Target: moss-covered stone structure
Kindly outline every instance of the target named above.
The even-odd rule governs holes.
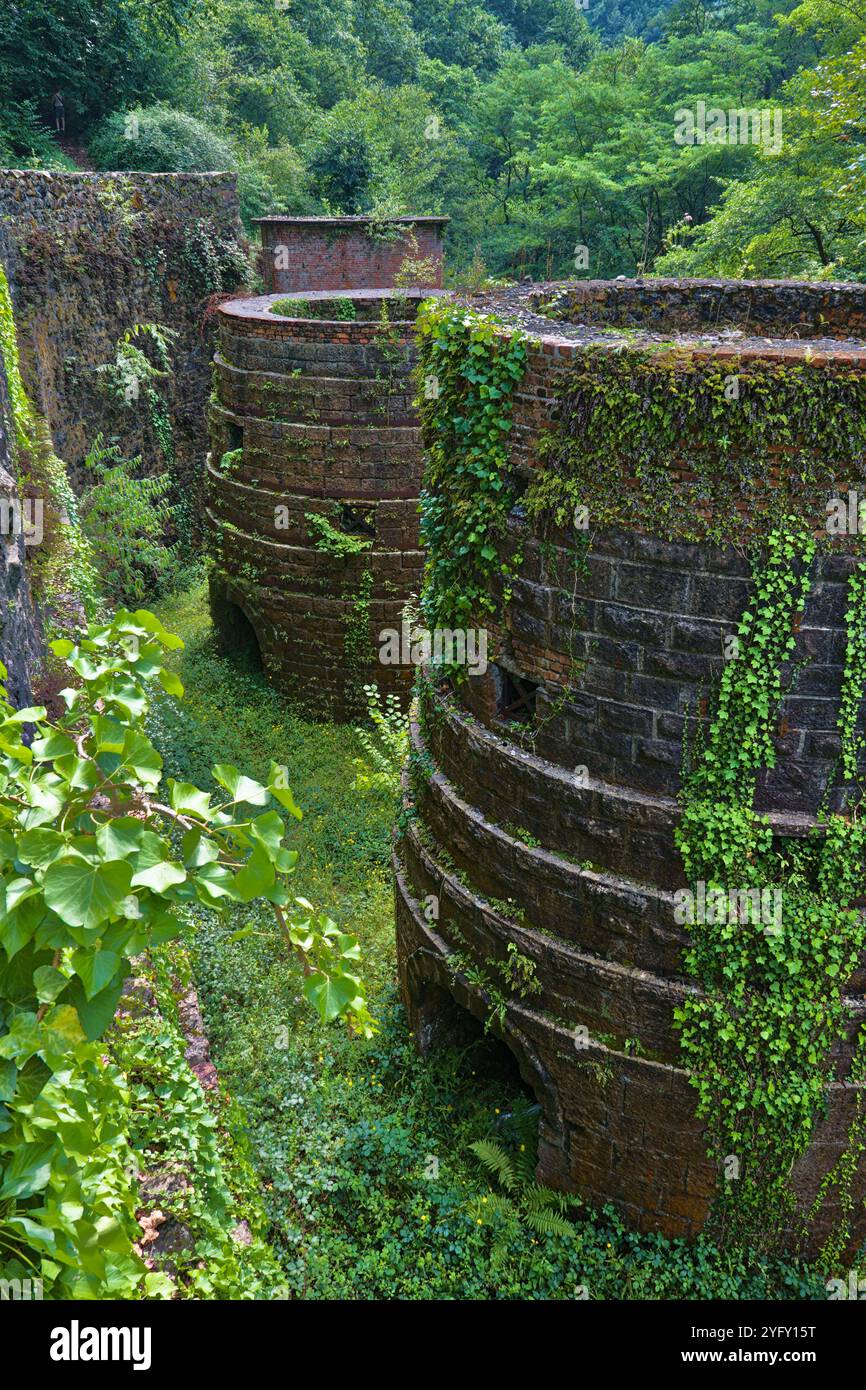
[[[205,420],[212,342],[205,311],[210,295],[238,290],[249,274],[234,173],[175,174],[68,172],[0,169],[0,258],[9,279],[18,329],[25,385],[76,485],[83,480],[81,464],[97,432],[117,439],[128,458],[138,454],[165,467],[166,440],[155,430],[146,390],[124,401],[106,389],[106,378],[97,369],[114,360],[118,339],[139,324],[157,324],[171,331],[171,372],[158,381],[171,431],[169,466],[190,512],[195,513],[207,440]]]
[[[778,842],[804,846],[821,837],[828,808],[845,814],[852,790],[839,785],[840,697],[857,634],[847,617],[848,583],[863,554],[859,536],[827,533],[827,499],[863,487],[866,434],[866,290],[863,286],[620,281],[518,289],[476,298],[470,308],[498,315],[497,342],[524,344],[525,362],[511,394],[503,481],[509,501],[493,564],[479,560],[483,594],[473,620],[489,631],[491,660],[486,674],[454,681],[431,677],[422,692],[395,866],[400,975],[411,1026],[422,1049],[460,1030],[471,1013],[503,1038],[542,1107],[538,1178],[600,1205],[612,1201],[635,1226],[691,1237],[704,1226],[715,1197],[749,1157],[736,1151],[712,1162],[674,1015],[698,990],[684,964],[690,930],[677,922],[675,893],[688,887],[677,832],[682,823],[686,744],[708,728],[718,685],[755,589],[750,557],[779,517],[797,511],[823,541],[784,669],[782,709],[769,711],[775,765],[757,776],[755,803]],[[778,1217],[787,1243],[815,1255],[847,1215],[853,1244],[864,1237],[863,1084],[855,1062],[866,981],[863,959],[845,985],[846,1035],[824,1063],[825,1100],[791,1178],[798,1212],[810,1215],[805,1236],[789,1210]],[[447,535],[438,518],[458,497],[434,470],[425,485],[438,493],[433,561],[447,566]],[[449,401],[425,412],[425,444],[447,456]],[[473,390],[465,378],[454,386],[470,416]],[[426,348],[425,371],[436,369],[436,344]]]

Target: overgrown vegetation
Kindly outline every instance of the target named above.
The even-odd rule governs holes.
[[[351,299],[338,297],[324,301],[312,301],[301,298],[286,298],[275,300],[270,306],[270,312],[282,316],[293,318],[309,318],[327,320],[352,321],[356,319],[355,307]]]
[[[88,540],[105,596],[115,605],[139,603],[165,586],[167,581],[178,573],[176,546],[166,544],[166,530],[172,521],[173,509],[167,495],[171,487],[171,478],[165,473],[150,477],[140,475],[141,459],[123,459],[117,446],[104,444],[102,436],[97,436],[84,461],[84,466],[91,478],[80,505],[81,526]]]
[[[325,1023],[343,1016],[353,1031],[369,1036],[375,1030],[356,971],[359,942],[289,889],[298,854],[283,843],[287,827],[272,802],[300,819],[284,768],[273,762],[263,784],[225,762],[215,765],[208,780],[215,793],[174,778],[163,789],[162,757],[143,728],[155,683],[172,699],[184,694],[179,677],[163,665],[164,654],[183,645],[149,612],[119,610],[109,623],[93,627],[81,641],[56,640],[51,648],[70,673],[63,716],[49,721],[44,707],[16,710],[3,697],[0,706],[0,845],[3,863],[0,923],[0,1155],[0,1232],[13,1278],[35,1269],[55,1296],[134,1296],[143,1278],[147,1293],[160,1292],[133,1252],[135,1201],[124,1082],[104,1060],[99,1041],[114,1017],[131,958],[178,935],[194,903],[230,922],[232,906],[262,898],[272,906],[279,946],[303,966],[301,992]]]
[[[214,756],[244,758],[254,776],[275,756],[284,761],[306,814],[296,833],[305,891],[320,902],[342,903],[364,947],[372,1009],[382,1026],[368,1043],[310,1025],[299,1000],[296,976],[269,943],[267,916],[253,905],[238,910],[256,932],[227,944],[225,929],[202,918],[197,924],[194,969],[220,1074],[242,1107],[277,1256],[292,1296],[311,1298],[536,1298],[575,1299],[826,1297],[823,1281],[804,1268],[770,1257],[719,1251],[708,1237],[691,1244],[630,1232],[614,1213],[571,1209],[569,1230],[537,1231],[527,1217],[534,1201],[520,1186],[507,1204],[499,1177],[488,1178],[473,1144],[492,1143],[523,1173],[530,1164],[535,1129],[518,1081],[489,1038],[419,1059],[394,990],[394,933],[389,862],[393,802],[376,785],[346,797],[346,768],[359,760],[373,772],[377,764],[350,728],[306,723],[257,674],[215,654],[202,590],[179,596],[161,607],[163,620],[187,639],[176,665],[187,689],[183,705],[164,704],[153,714],[168,773],[199,780]]]
[[[725,663],[713,717],[684,785],[679,844],[688,881],[726,898],[733,883],[742,895],[737,913],[707,913],[707,921],[691,924],[692,945],[683,962],[703,993],[687,999],[677,1013],[683,1048],[699,1096],[698,1113],[706,1124],[709,1149],[723,1177],[725,1160],[735,1160],[734,1181],[721,1181],[717,1216],[727,1239],[778,1242],[787,1230],[796,1236],[815,1212],[797,1205],[790,1178],[797,1159],[805,1153],[825,1104],[835,1045],[862,1022],[840,995],[866,944],[866,923],[852,904],[861,893],[866,830],[851,806],[846,815],[825,813],[821,827],[806,840],[775,836],[768,817],[754,812],[758,773],[776,765],[775,736],[784,689],[782,671],[794,647],[793,628],[810,588],[815,542],[803,527],[791,522],[756,551],[751,598],[739,624],[737,658]],[[846,669],[846,693],[839,719],[844,769],[849,775],[856,769],[856,724],[866,676],[860,641]],[[858,634],[863,620],[863,574],[857,570],[852,587],[850,628]],[[824,1185],[818,1201],[851,1179],[851,1166],[843,1159]],[[851,1236],[844,1223],[829,1239],[827,1255],[837,1260]],[[754,905],[777,892],[781,919],[769,921]],[[866,1135],[859,1115],[849,1139],[857,1165]],[[843,1212],[850,1218],[850,1202],[842,1200]]]
[[[584,9],[566,0],[415,0],[411,7],[388,0],[374,8],[347,0],[291,6],[258,0],[161,0],[142,9],[125,0],[79,0],[60,14],[39,0],[8,6],[0,32],[0,149],[5,161],[59,164],[64,160],[51,136],[53,92],[60,88],[66,97],[67,131],[90,147],[99,168],[176,170],[237,169],[244,217],[270,213],[449,213],[451,264],[460,270],[486,266],[496,276],[614,275],[648,271],[863,279],[864,208],[862,163],[866,14],[844,0],[600,0]],[[783,148],[716,139],[677,144],[675,113],[703,101],[708,110],[780,110]]]
[[[526,368],[527,344],[523,334],[500,332],[494,318],[469,313],[459,305],[427,301],[417,320],[420,363],[419,409],[424,430],[426,465],[421,501],[421,532],[427,555],[423,608],[430,629],[470,627],[473,618],[493,610],[488,581],[498,574],[507,582],[510,572],[497,547],[516,496],[513,476],[507,466],[507,436],[511,426],[511,394]]]

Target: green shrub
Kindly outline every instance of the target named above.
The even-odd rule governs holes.
[[[0,112],[0,167],[16,168],[69,169],[75,168],[74,163],[62,151],[37,115],[32,102],[4,103]]]
[[[311,301],[300,298],[296,299],[288,298],[277,300],[270,307],[270,312],[285,317],[325,320],[356,321],[356,310],[352,301],[344,297],[339,297],[323,301]]]
[[[94,442],[84,462],[92,481],[86,490],[80,504],[81,523],[106,595],[114,603],[136,603],[167,588],[177,566],[177,548],[166,543],[166,531],[173,521],[175,510],[166,498],[172,483],[167,472],[150,477],[137,475],[142,460],[123,458],[117,446],[105,446],[100,434]]]
[[[237,158],[229,142],[195,117],[162,105],[136,109],[127,112],[115,112],[100,124],[89,144],[90,153],[98,168],[106,170],[137,170],[151,172],[223,171],[237,168]]]

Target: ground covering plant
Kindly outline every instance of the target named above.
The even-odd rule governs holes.
[[[159,607],[162,619],[186,639],[175,666],[187,689],[183,705],[164,703],[153,711],[153,734],[173,775],[200,778],[218,746],[230,758],[242,747],[252,776],[278,757],[287,766],[294,792],[307,811],[296,832],[306,894],[351,916],[364,952],[370,1006],[381,1027],[367,1042],[331,1028],[323,1035],[304,1009],[295,972],[273,952],[267,919],[255,906],[239,907],[236,914],[256,930],[230,943],[219,923],[198,919],[191,957],[217,1065],[243,1116],[242,1128],[269,1224],[268,1237],[292,1297],[381,1298],[588,1298],[826,1297],[821,1277],[802,1266],[758,1253],[721,1251],[705,1236],[693,1244],[630,1232],[612,1211],[596,1213],[583,1206],[568,1213],[571,1232],[538,1232],[495,1199],[507,1195],[471,1146],[486,1141],[523,1164],[535,1138],[525,1095],[512,1067],[490,1036],[420,1059],[395,988],[393,908],[389,866],[394,783],[376,777],[377,764],[350,727],[308,723],[266,684],[257,666],[220,656],[213,645],[203,587],[179,594]],[[346,768],[360,761],[371,770],[364,787],[346,797]]]

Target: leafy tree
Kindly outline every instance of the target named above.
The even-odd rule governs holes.
[[[91,627],[84,639],[52,642],[53,653],[69,670],[72,684],[62,692],[66,713],[51,721],[43,707],[15,710],[0,689],[0,1140],[0,1246],[8,1258],[6,1269],[40,1273],[54,1297],[133,1296],[145,1272],[132,1250],[135,1203],[132,1156],[125,1140],[126,1102],[119,1076],[105,1061],[98,1041],[113,1019],[131,957],[181,933],[186,906],[197,903],[231,921],[232,906],[262,899],[272,905],[281,942],[303,969],[303,993],[325,1023],[341,1017],[367,1037],[374,1031],[357,974],[359,943],[289,890],[298,855],[285,846],[285,824],[278,808],[300,818],[284,770],[273,763],[267,787],[227,764],[212,768],[216,793],[170,779],[162,792],[162,758],[145,730],[151,689],[157,683],[170,699],[183,695],[182,682],[163,663],[165,653],[183,645],[150,612],[120,610],[109,622]]]
[[[368,138],[364,132],[335,126],[326,137],[310,161],[309,172],[317,192],[336,213],[357,214],[369,207],[371,200],[371,185],[374,172],[372,152]]]
[[[678,235],[666,256],[657,264],[660,271],[677,274],[715,273],[761,277],[800,275],[817,278],[866,278],[866,215],[863,208],[866,189],[866,124],[864,118],[866,38],[855,45],[851,53],[792,79],[785,91],[782,152],[774,156],[757,151],[744,180],[727,184],[717,213],[704,225]]]
[[[155,0],[145,6],[130,0],[67,0],[61,5],[50,5],[41,0],[2,0],[0,7],[0,87],[5,101],[38,103],[48,118],[52,95],[58,88],[64,93],[69,111],[86,126],[108,110],[163,94],[172,51],[180,39],[183,25],[202,6],[203,0]]]

